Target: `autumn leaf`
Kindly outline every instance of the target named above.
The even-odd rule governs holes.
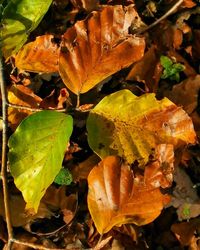
[[[10,170],[16,186],[21,192],[27,204],[25,209],[32,209],[37,212],[40,201],[49,185],[53,182],[56,176],[59,172],[61,168],[65,150],[72,132],[72,117],[68,115],[54,111],[42,111],[31,115],[24,120],[22,122],[9,139],[9,156]]]
[[[2,19],[1,21],[2,25],[1,34],[0,34],[2,42],[2,51],[5,58],[9,57],[20,49],[26,41],[29,35],[38,25],[47,11],[52,1],[53,0],[23,0],[19,1],[15,0],[8,1],[8,3],[2,14]]]
[[[8,99],[9,103],[27,107],[36,108],[38,108],[42,100],[39,96],[35,95],[32,90],[27,87],[21,85],[13,84],[8,90]],[[10,124],[10,127],[14,130],[24,118],[28,115],[32,114],[32,112],[28,110],[24,109],[18,109],[9,107],[8,110],[8,120]]]
[[[100,11],[94,11],[86,20],[77,22],[73,27],[69,28],[63,36],[62,39],[61,49],[59,61],[59,71],[63,81],[68,88],[75,94],[85,93],[107,77],[127,66],[141,59],[144,53],[145,45],[144,38],[129,34],[129,28],[134,21],[140,20],[138,15],[133,6],[123,7],[120,5],[115,6],[106,6]]]
[[[27,44],[23,46],[17,54],[15,58],[15,64],[18,69],[35,72],[40,72],[45,73],[56,72],[59,70],[58,69],[59,48],[53,41],[53,36],[51,35],[44,35],[36,38],[36,40]]]
[[[121,90],[102,99],[90,113],[87,121],[88,141],[91,148],[102,158],[111,155],[118,155],[125,158],[130,164],[137,160],[140,166],[148,162],[149,156],[158,144],[163,143],[173,144],[176,147],[190,143],[196,143],[196,136],[191,119],[183,109],[177,106],[166,98],[159,101],[156,99],[154,94],[147,94],[137,97],[128,90]]]
[[[100,234],[103,234],[107,232],[114,226],[121,226],[122,224],[133,223],[140,226],[152,222],[160,213],[166,203],[169,202],[169,196],[162,194],[159,188],[160,186],[155,182],[150,183],[146,182],[143,176],[132,172],[129,166],[123,163],[119,157],[115,156],[108,156],[92,169],[88,177],[89,192],[88,193],[88,205],[90,213],[97,229]],[[152,176],[150,171],[147,179],[156,179],[156,172],[154,172]]]

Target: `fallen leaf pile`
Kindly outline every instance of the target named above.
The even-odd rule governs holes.
[[[0,193],[0,249],[8,250],[10,235],[7,231],[7,225],[12,225],[14,238],[20,241],[14,243],[11,249],[55,249],[92,249],[96,250],[121,249],[143,250],[148,249],[199,249],[200,245],[200,150],[199,142],[200,128],[200,63],[199,43],[200,35],[199,22],[200,10],[199,1],[193,0],[174,1],[134,0],[65,0],[32,1],[28,0],[15,1],[0,1],[1,29],[0,33],[4,81],[1,85],[2,108],[6,105],[6,120],[2,109],[1,127],[3,143],[0,148],[7,146],[6,156],[2,153],[2,164],[6,163],[9,202],[6,198],[5,178],[1,178]],[[10,222],[6,210],[6,204],[10,207]],[[5,86],[6,98],[3,90]]]

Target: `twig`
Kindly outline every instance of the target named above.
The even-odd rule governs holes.
[[[64,249],[56,248],[49,248],[38,244],[25,242],[15,239],[12,239],[12,243],[13,242],[17,244],[26,246],[34,249],[43,250],[62,250]]]
[[[5,214],[6,221],[8,234],[8,245],[7,249],[10,250],[11,248],[12,243],[11,241],[13,237],[13,231],[12,227],[10,210],[9,203],[8,185],[7,182],[7,131],[8,127],[7,118],[7,106],[6,104],[7,102],[5,85],[3,75],[2,56],[0,53],[0,84],[2,103],[2,118],[3,122],[2,127],[2,156],[1,173],[3,189],[4,202]]]
[[[55,108],[50,109],[34,108],[25,106],[17,105],[6,102],[6,104],[9,108],[10,107],[21,110],[27,110],[33,112],[37,112],[45,110],[50,110],[60,112],[64,112],[67,110],[65,109],[53,109]]]
[[[174,11],[182,4],[184,0],[178,0],[166,13],[154,22],[147,27],[137,32],[136,34],[140,34],[145,32],[151,29],[163,20],[167,18],[169,15],[173,14]]]

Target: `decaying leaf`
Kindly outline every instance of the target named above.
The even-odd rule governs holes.
[[[182,106],[185,111],[189,114],[193,114],[191,113],[197,108],[198,102],[198,95],[200,88],[200,75],[196,75],[188,78],[180,83],[175,85],[172,90],[173,91],[169,91],[165,92],[165,95],[172,101],[177,105]]]
[[[39,96],[35,95],[32,90],[29,89],[29,88],[22,85],[15,85],[17,84],[13,85],[8,89],[8,101],[12,104],[20,105],[23,106],[27,107],[38,108],[42,100]],[[10,124],[10,126],[14,131],[19,124],[26,116],[31,114],[32,112],[28,110],[21,110],[9,107],[8,110],[8,120]]]
[[[23,46],[17,54],[15,58],[15,64],[18,69],[23,70],[34,72],[40,72],[45,73],[56,72],[59,70],[58,69],[59,48],[53,41],[53,35],[44,35],[36,38],[36,40],[27,44]]]
[[[197,217],[196,219],[190,220],[190,222],[185,222],[177,223],[172,225],[171,230],[176,236],[177,238],[180,242],[182,246],[190,246],[193,238],[200,239],[200,237],[196,237],[195,234],[195,232],[200,230],[200,221]],[[194,249],[200,249],[198,247]],[[193,249],[195,248],[191,248],[189,249]]]
[[[39,208],[38,207],[38,212],[34,215],[30,214],[25,211],[25,208],[26,204],[21,194],[17,193],[19,194],[10,193],[9,200],[10,207],[11,211],[11,217],[12,225],[15,227],[25,226],[27,224],[32,223],[35,219],[44,218],[51,218],[52,215],[53,217],[53,213],[47,206],[44,202],[41,202]],[[0,215],[4,217],[5,220],[5,213],[3,203],[3,195],[1,191],[0,193],[0,205],[1,203],[0,210]]]
[[[94,11],[86,20],[77,22],[73,27],[68,29],[62,38],[61,51],[59,61],[59,72],[65,84],[74,94],[85,93],[107,77],[127,66],[141,59],[144,53],[145,43],[143,37],[128,34],[129,27],[133,24],[136,19],[139,20],[139,17],[133,6],[123,7],[120,4],[115,6],[106,6],[100,11]]]
[[[72,118],[71,116],[53,111],[42,111],[31,115],[22,121],[20,125],[9,139],[9,160],[11,173],[14,178],[15,184],[22,194],[27,204],[26,209],[32,209],[37,212],[40,201],[49,186],[54,180],[61,168],[65,150],[72,132]]]
[[[160,77],[162,73],[162,68],[158,74],[157,64],[159,63],[159,57],[155,46],[152,46],[145,54],[143,58],[139,61],[134,64],[131,70],[126,78],[128,80],[135,80],[140,82],[144,82],[148,90],[152,91],[157,89],[157,86],[160,79]]]
[[[91,148],[102,158],[104,158],[109,155],[118,155],[124,157],[130,164],[137,160],[140,166],[148,162],[149,156],[157,145],[161,143],[167,143],[172,144],[176,147],[186,144],[196,142],[196,137],[192,122],[190,118],[183,109],[177,106],[166,98],[159,101],[156,99],[154,94],[146,94],[140,97],[135,96],[128,90],[121,90],[102,99],[90,113],[87,121],[88,141]]]
[[[53,0],[34,0],[34,2],[29,0],[22,0],[20,1],[14,0],[8,2],[8,4],[4,10],[2,14],[2,18],[1,22],[2,26],[0,35],[2,44],[1,45],[3,54],[5,58],[9,57],[20,49],[26,41],[29,35],[38,25],[47,11],[52,1]]]
[[[89,192],[88,193],[88,205],[90,213],[97,229],[100,234],[103,234],[107,232],[114,226],[121,226],[122,224],[133,223],[139,225],[144,225],[149,223],[155,219],[160,213],[166,203],[169,202],[169,195],[163,195],[160,190],[160,185],[155,182],[148,184],[142,175],[132,172],[129,166],[123,163],[119,157],[113,156],[107,157],[96,166],[93,168],[88,177]],[[149,174],[148,179],[155,178],[156,174],[155,171],[151,177],[151,171]]]

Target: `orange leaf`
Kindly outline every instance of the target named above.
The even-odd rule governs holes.
[[[40,103],[42,100],[39,96],[35,95],[30,89],[22,85],[13,85],[9,88],[8,93],[8,101],[12,104],[35,108],[38,108]],[[26,110],[21,110],[14,108],[9,107],[8,110],[8,120],[12,129],[15,129],[24,118],[33,112]]]
[[[162,194],[159,188],[159,185],[155,185],[145,180],[149,179],[156,178],[156,171],[150,172],[145,177],[139,174],[135,173],[135,177],[129,166],[123,163],[119,157],[115,156],[108,156],[92,169],[88,177],[89,192],[88,195],[88,205],[92,218],[99,233],[103,234],[109,231],[114,226],[119,226],[128,223],[134,223],[138,225],[144,225],[153,221],[160,213],[166,203],[169,202],[169,196]]]
[[[58,66],[59,50],[58,46],[54,43],[52,42],[53,36],[51,35],[44,35],[36,38],[36,40],[25,45],[22,48],[18,53],[15,58],[15,63],[16,67],[22,70],[25,70],[35,72],[45,72],[43,73],[57,72],[58,70]]]
[[[102,11],[94,11],[91,16],[83,21],[78,22],[63,35],[59,63],[59,72],[65,84],[74,94],[85,93],[107,77],[127,66],[141,59],[144,53],[145,43],[144,38],[143,38],[128,34],[129,28],[134,21],[138,24],[139,17],[132,4],[124,8],[120,5],[115,6],[107,6],[102,9]]]

